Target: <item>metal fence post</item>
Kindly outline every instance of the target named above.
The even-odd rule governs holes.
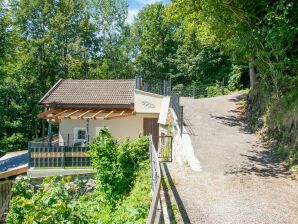
[[[196,90],[194,86],[193,89],[192,93],[194,100],[195,98],[195,94]]]
[[[32,167],[31,166],[31,152],[30,141],[28,144],[28,168]]]
[[[183,106],[180,106],[180,135],[182,135],[183,129]]]
[[[222,77],[221,87],[222,95],[224,95],[224,77]]]

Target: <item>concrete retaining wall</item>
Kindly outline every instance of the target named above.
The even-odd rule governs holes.
[[[176,115],[172,109],[171,108],[171,112],[173,117],[173,161],[176,162],[183,163],[187,162],[193,171],[200,171],[201,167],[199,161],[194,154],[194,149],[191,140],[190,136],[184,126],[183,129],[182,135],[180,135],[180,129],[178,124]]]

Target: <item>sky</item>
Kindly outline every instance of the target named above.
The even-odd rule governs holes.
[[[136,16],[139,10],[143,8],[146,4],[150,4],[156,2],[163,2],[164,4],[169,3],[170,3],[170,0],[128,0],[128,16],[127,21],[130,25],[133,22],[134,18],[134,16]]]

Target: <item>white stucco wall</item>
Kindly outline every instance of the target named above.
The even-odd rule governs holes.
[[[181,136],[180,133],[180,129],[178,125],[177,118],[173,110],[171,108],[171,112],[173,117],[173,131],[172,129],[173,135],[173,158],[174,162],[177,162],[182,163],[187,162],[193,171],[200,171],[201,167],[198,158],[196,158],[190,136],[185,128],[183,126],[183,131]]]
[[[165,96],[161,95],[146,92],[139,90],[135,90],[134,99],[134,107],[136,112],[139,113],[160,113],[162,101],[164,97]]]
[[[129,117],[107,120],[99,119],[101,120],[89,120],[89,134],[91,138],[95,136],[97,127],[102,127],[106,126],[111,132],[112,136],[119,138],[123,138],[127,137],[133,139],[138,137],[143,134],[143,118],[158,118],[159,114],[142,114],[140,113],[133,116]],[[62,119],[59,128],[59,138],[60,142],[64,142],[67,143],[67,135],[70,134],[70,139],[68,143],[73,144],[74,136],[74,128],[86,128],[87,124],[87,120],[72,120]]]

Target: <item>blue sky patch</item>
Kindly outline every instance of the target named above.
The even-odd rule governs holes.
[[[146,4],[150,4],[156,2],[163,2],[165,4],[170,3],[170,0],[128,0],[128,16],[127,21],[130,25],[133,22],[134,18],[137,14],[139,10],[143,8]]]

